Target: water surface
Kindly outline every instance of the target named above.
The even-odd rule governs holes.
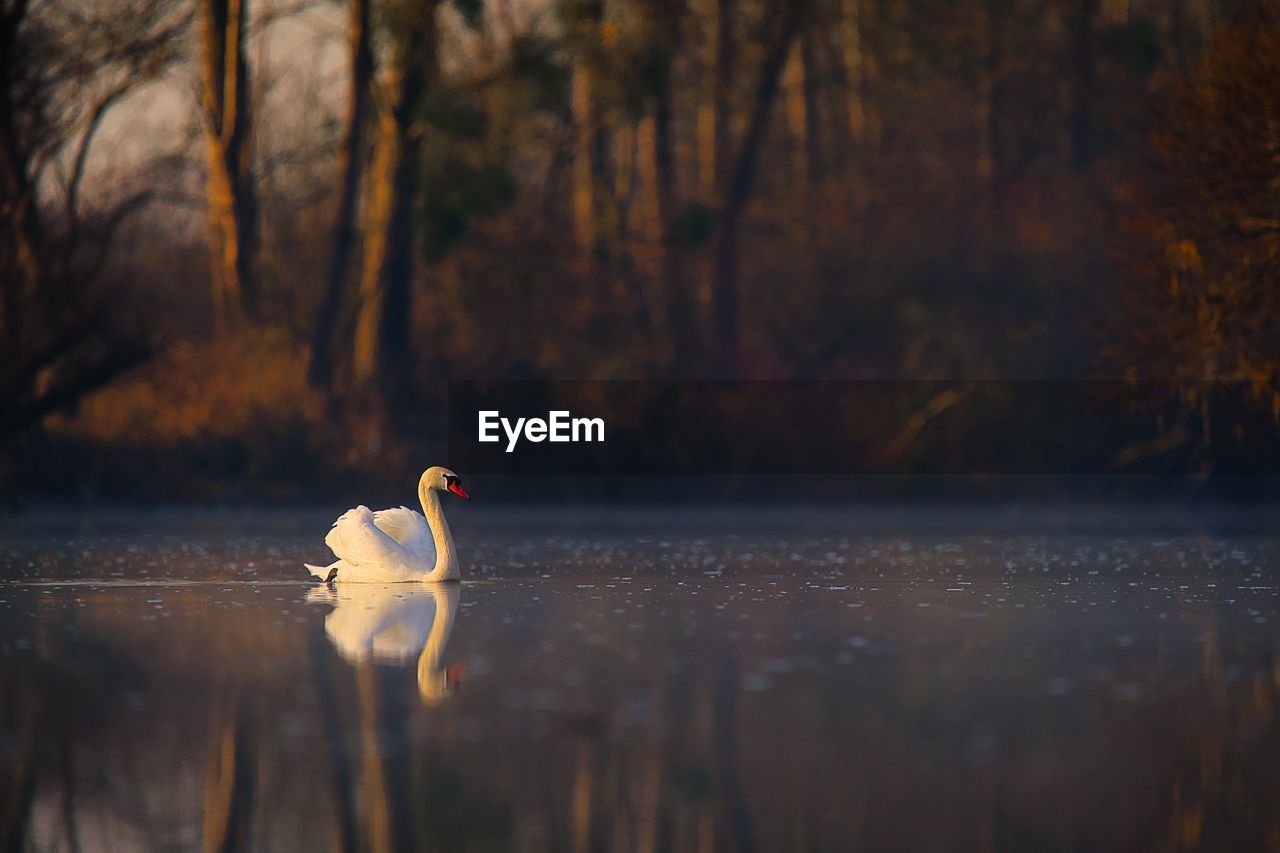
[[[315,587],[300,563],[324,558],[325,513],[29,515],[0,523],[0,847],[36,850],[182,849],[245,846],[262,850],[1069,850],[1280,849],[1278,537],[1264,526],[1198,525],[1197,517],[1128,519],[1100,512],[1000,519],[980,512],[892,516],[828,512],[778,516],[763,510],[575,515],[472,510],[455,527],[468,581],[448,586]]]

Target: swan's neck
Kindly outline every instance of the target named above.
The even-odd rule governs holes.
[[[443,698],[448,688],[446,674],[441,670],[440,663],[453,626],[460,591],[456,585],[431,587],[435,607],[434,620],[418,661],[418,677],[420,690],[425,700],[434,701]]]
[[[452,630],[457,606],[458,588],[455,584],[431,588],[435,607],[433,622],[419,659],[419,669],[435,670],[439,668],[440,661]]]
[[[444,516],[437,491],[429,489],[423,489],[420,496],[425,517],[433,538],[435,551],[435,567],[423,580],[430,581],[452,580],[460,578],[460,571],[453,540],[448,523]]]

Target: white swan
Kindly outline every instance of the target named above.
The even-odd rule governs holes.
[[[445,669],[440,663],[452,629],[458,606],[460,590],[457,585],[434,584],[424,588],[387,585],[344,586],[341,590],[327,586],[311,590],[307,597],[308,602],[332,604],[335,609],[325,617],[325,633],[344,660],[357,665],[368,662],[398,665],[408,662],[417,654],[417,679],[421,698],[428,704],[439,703],[455,687],[460,677],[461,663]]]
[[[420,479],[418,489],[423,514],[403,507],[374,512],[362,505],[348,511],[338,518],[324,541],[339,559],[327,566],[304,565],[312,574],[326,582],[350,583],[355,582],[388,583],[415,581],[429,582],[455,580],[460,577],[459,564],[449,526],[443,515],[437,492],[449,491],[466,500],[471,500],[454,472],[438,466],[427,469]]]

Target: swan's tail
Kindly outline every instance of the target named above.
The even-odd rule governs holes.
[[[311,564],[303,564],[307,568],[313,576],[322,581],[327,581],[331,573],[340,567],[341,559],[328,566],[319,566]]]

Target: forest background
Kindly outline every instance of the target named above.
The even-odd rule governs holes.
[[[1004,446],[999,414],[1017,380],[1080,380],[1133,385],[1111,456],[1118,475],[1134,464],[1249,496],[1273,487],[1280,467],[1280,310],[1276,309],[1280,237],[1280,3],[1269,0],[429,0],[1,0],[0,5],[0,487],[8,498],[295,499],[354,485],[401,486],[405,471],[439,461],[449,379],[920,380],[891,415],[901,427],[877,453],[908,473],[959,446]],[[1082,428],[1070,415],[1042,425],[1060,438]],[[991,399],[963,408],[977,386]]]

